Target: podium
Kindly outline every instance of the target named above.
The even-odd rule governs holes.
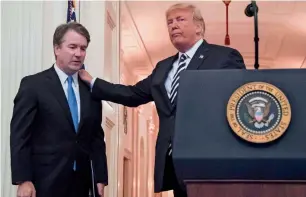
[[[176,116],[175,135],[173,139],[173,157],[174,167],[179,180],[184,182],[187,189],[188,197],[306,197],[306,69],[286,69],[282,70],[206,70],[186,71],[181,75]]]

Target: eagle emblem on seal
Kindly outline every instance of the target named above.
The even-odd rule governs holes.
[[[256,128],[260,129],[264,127],[269,127],[269,123],[273,120],[275,115],[272,113],[270,114],[271,101],[267,100],[266,98],[260,97],[256,97],[251,99],[247,102],[245,102],[246,108],[247,106],[247,112],[249,113],[245,113],[245,118],[249,124],[253,124]]]

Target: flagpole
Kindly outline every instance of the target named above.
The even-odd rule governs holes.
[[[78,4],[79,12],[78,21],[81,22],[80,19],[81,11],[80,6],[81,8],[81,0],[78,0]]]

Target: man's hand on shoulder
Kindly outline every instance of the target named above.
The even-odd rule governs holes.
[[[25,181],[27,182],[22,182],[24,183],[19,184],[17,192],[17,197],[36,197],[36,191],[34,186],[32,182],[30,181]]]
[[[82,69],[80,71],[79,69],[79,74],[80,78],[84,81],[89,85],[90,85],[93,79],[93,78],[86,70]]]

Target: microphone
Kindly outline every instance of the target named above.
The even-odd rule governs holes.
[[[251,3],[245,8],[245,12],[246,16],[250,17],[254,16],[256,4],[255,5],[254,7],[253,3]],[[258,13],[258,9],[257,7],[257,11]]]
[[[257,69],[259,68],[258,57],[258,44],[259,40],[258,33],[258,8],[256,4],[256,1],[251,1],[251,2],[245,9],[245,15],[249,17],[253,17],[254,15],[254,31],[255,37],[254,35],[255,49],[255,59],[254,68]]]

